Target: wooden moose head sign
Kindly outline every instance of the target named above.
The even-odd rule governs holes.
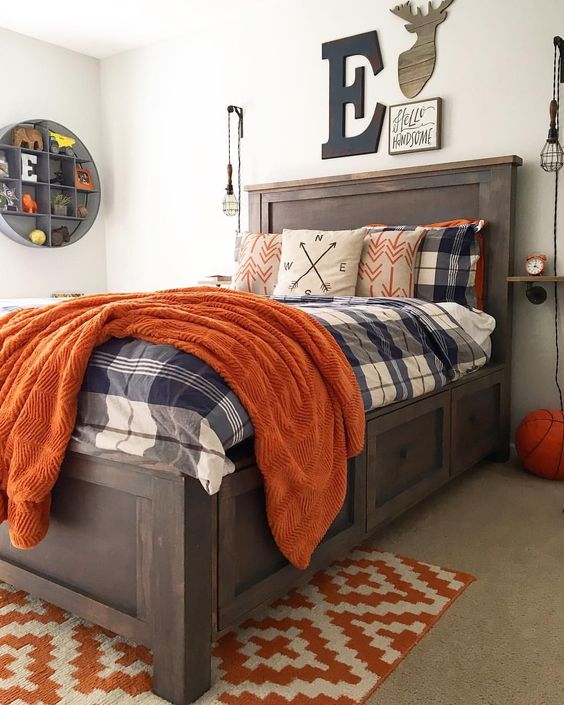
[[[454,0],[443,0],[436,9],[430,1],[428,5],[428,10],[425,15],[419,6],[414,14],[411,8],[410,0],[393,8],[391,12],[407,22],[406,30],[417,35],[416,43],[407,51],[402,53],[399,57],[398,66],[399,81],[402,92],[408,98],[413,98],[419,94],[432,75],[436,61],[436,29],[447,17],[446,10]]]

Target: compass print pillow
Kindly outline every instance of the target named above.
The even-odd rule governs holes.
[[[354,296],[355,292],[359,262],[367,229],[361,228],[354,230],[332,231],[310,230],[284,230],[282,236],[282,251],[277,284],[274,291],[275,295],[288,295],[301,296],[316,295],[339,296]]]

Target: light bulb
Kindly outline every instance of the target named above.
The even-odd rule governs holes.
[[[223,211],[225,215],[230,216],[234,216],[238,214],[239,210],[239,204],[236,197],[234,193],[228,190],[223,200]]]

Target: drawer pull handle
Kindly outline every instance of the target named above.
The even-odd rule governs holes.
[[[408,455],[408,449],[406,448],[401,448],[400,451],[399,455],[402,460],[403,460],[407,459]]]

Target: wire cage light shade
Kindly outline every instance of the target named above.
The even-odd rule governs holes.
[[[237,199],[234,193],[226,193],[226,194],[223,200],[223,213],[228,216],[234,216],[238,214],[239,210],[239,204]]]
[[[541,152],[541,167],[548,172],[555,172],[560,170],[564,165],[564,151],[559,141],[558,140],[554,141],[547,140]]]
[[[227,178],[228,176],[226,191],[223,201],[223,213],[228,216],[236,216],[239,212],[239,203],[237,197],[235,196],[232,181],[232,166],[230,161],[227,166]]]
[[[550,104],[549,112],[550,114],[550,125],[547,140],[541,152],[541,167],[548,172],[556,172],[560,170],[564,164],[564,151],[559,141],[559,132],[557,124],[559,105],[557,100],[553,98]]]

